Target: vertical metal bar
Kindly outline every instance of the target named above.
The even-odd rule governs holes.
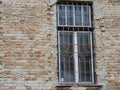
[[[86,59],[84,57],[84,72],[85,78],[84,76],[85,80],[85,84],[86,82]]]
[[[89,7],[87,3],[87,6],[89,9],[88,8],[89,12],[88,10],[89,19],[87,23],[88,23],[88,43],[87,47],[90,47],[91,49],[90,45],[91,41],[90,40],[90,34],[89,25],[91,28],[91,18],[90,5]],[[92,77],[91,73],[92,75],[91,66],[91,60],[92,59],[88,58],[89,60],[88,61],[89,69],[88,74],[90,75],[89,79],[90,77],[90,83],[92,80],[91,81]],[[91,54],[91,51],[87,52]]]
[[[93,7],[91,7],[91,17],[90,15],[91,19],[91,26],[93,26],[93,22],[94,16]]]
[[[58,48],[59,60],[59,82],[61,82],[61,66],[60,63],[61,65],[60,55],[61,51],[60,53],[60,32],[58,32]]]
[[[77,32],[75,32],[73,33],[74,43],[74,60],[75,72],[75,81],[76,83],[79,82],[79,78],[78,67],[78,52],[77,39]]]
[[[63,69],[64,67],[63,72],[63,79],[62,79],[64,83],[65,81],[65,64],[64,66],[65,62],[64,57],[63,59],[63,63],[62,61],[63,65]],[[66,23],[63,19],[62,23],[63,27],[62,29],[63,29],[62,31],[64,31],[64,26],[66,25]],[[65,11],[66,10],[62,11],[62,15],[64,15],[64,18],[66,18],[65,15]],[[64,41],[64,34],[66,34],[62,32],[63,37],[62,37]],[[62,7],[64,7],[63,1],[62,3]],[[62,40],[62,45],[64,45],[64,42]],[[64,21],[64,25],[63,24]],[[65,19],[65,20],[66,20],[67,19]]]
[[[72,43],[73,49],[73,59],[75,57],[74,54],[74,24],[72,25],[72,29],[73,41],[73,45]],[[76,80],[76,76],[75,72],[76,74],[75,69],[75,58],[73,62],[74,64],[74,72],[73,70],[74,74],[74,80]],[[73,6],[73,2],[71,5]],[[74,23],[74,19],[73,22]],[[73,13],[73,12],[72,11],[72,13]]]
[[[63,61],[64,69],[63,74],[64,72],[64,82],[66,82],[66,76],[65,78],[66,72],[66,67],[65,69],[66,64],[65,66],[66,62],[65,63],[66,59],[64,57]]]
[[[70,69],[70,55],[69,57],[68,60],[69,58],[68,63],[69,63],[68,68],[68,72],[70,73],[71,72]],[[67,32],[68,34],[68,46],[67,44],[68,48],[67,46],[68,49],[70,48],[70,43],[69,36],[69,32]],[[72,52],[66,52],[70,54]],[[68,51],[69,51],[70,50],[68,50]]]
[[[90,31],[90,39],[91,43],[90,41],[91,47],[91,60],[92,72],[92,82],[94,82],[94,70],[93,67],[94,69],[93,64],[93,49],[92,45],[93,47],[92,42],[92,33]]]
[[[68,35],[68,50],[70,47],[70,42],[69,35],[70,37],[69,26],[68,28],[68,33],[67,31]],[[71,68],[70,62],[71,64],[70,57],[69,55],[69,60],[68,61],[69,65],[68,68],[69,68],[68,72],[71,73],[70,66]],[[67,4],[68,6],[68,1]],[[70,53],[72,52],[67,52]]]
[[[98,75],[97,77],[96,76],[96,74],[94,74],[95,70],[94,72],[94,67],[93,54],[93,43],[92,38],[93,36],[91,32],[91,57],[92,67],[91,65],[92,73],[92,82],[96,82],[94,81],[97,79],[97,84],[98,82]],[[94,16],[93,7],[90,8],[90,13],[91,13],[90,18],[91,20],[90,19],[91,25],[92,28],[93,26],[93,22]],[[95,78],[93,77],[96,77],[96,78]]]
[[[63,80],[65,83],[66,79],[65,74],[66,76],[65,69],[65,58],[63,58],[63,63],[62,61],[63,65],[63,69],[64,67],[63,71],[64,75],[62,76],[64,77]],[[64,16],[64,17],[66,21],[66,7],[63,3],[65,2],[62,2],[62,7],[64,7],[65,8],[64,12],[63,10],[62,13]],[[64,41],[65,37],[65,33],[63,32],[62,33],[63,37],[61,38],[63,38],[62,45],[64,46],[65,45]],[[66,24],[67,23],[63,20],[62,24],[63,26],[62,30],[63,28],[62,32],[63,30],[64,32],[64,27]],[[64,22],[64,26],[63,24]],[[63,53],[63,52],[62,51],[62,53]]]
[[[82,71],[81,71],[81,67],[79,68],[80,70],[79,72],[80,76],[79,80],[81,83],[81,75]],[[80,58],[79,60],[80,65],[81,63]]]
[[[89,57],[89,68],[90,78],[90,82],[92,82],[92,72],[91,69],[92,71],[91,64],[91,59]]]
[[[85,77],[84,78],[86,83],[86,60],[84,56],[84,73]],[[84,36],[85,32],[83,32],[83,46],[85,50],[85,37]],[[82,52],[85,53],[87,52]]]

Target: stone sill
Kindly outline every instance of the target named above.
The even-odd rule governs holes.
[[[82,87],[102,87],[102,85],[96,84],[70,84],[64,83],[60,83],[56,85],[58,86],[56,87],[75,87],[73,86],[77,87],[75,86]]]

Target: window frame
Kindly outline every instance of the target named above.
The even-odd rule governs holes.
[[[59,32],[67,32],[65,31],[72,32],[77,32],[75,31],[77,30],[81,32],[82,31],[86,31],[86,32],[90,31],[91,33],[91,37],[90,39],[92,40],[91,47],[92,48],[91,51],[92,52],[91,55],[92,60],[90,59],[92,61],[91,65],[92,63],[91,67],[92,65],[92,81],[90,82],[82,81],[84,82],[78,81],[80,82],[75,81],[77,82],[61,82],[60,78],[61,79],[60,71],[61,73],[60,68],[60,52],[59,54],[60,48],[59,48],[60,46],[58,45],[58,66],[59,64],[58,69],[59,69],[58,73],[58,76],[59,84],[63,84],[62,83],[66,86],[67,84],[71,84],[72,83],[76,85],[76,84],[83,85],[92,85],[96,84],[96,76],[94,62],[94,56],[93,41],[93,15],[92,2],[78,2],[74,1],[76,2],[66,1],[68,2],[61,2],[56,5],[57,11],[57,23],[58,35],[57,39],[58,37],[57,41],[58,39],[58,43],[59,45]],[[72,6],[73,9],[74,7],[73,11],[74,9],[73,13],[74,11],[73,18],[74,16],[73,20],[74,18],[73,22],[74,21],[73,25],[68,25],[67,20],[67,13],[65,16],[66,20],[65,18],[65,25],[60,25],[59,22],[59,8],[60,4],[61,6],[65,6],[65,10],[68,10],[66,9],[68,5],[69,6]],[[83,20],[84,15],[80,15],[83,17],[81,17],[82,21],[82,25],[79,25],[79,21],[77,26],[76,24],[75,26],[76,21],[75,23],[75,14],[76,16],[75,11],[75,6],[80,6],[82,11],[80,12],[83,12],[83,7],[89,7],[89,13],[86,14],[89,15],[89,24],[87,23],[84,24],[84,22],[85,22],[87,21]],[[85,26],[85,24],[88,25],[89,26]]]
[[[95,82],[94,77],[94,68],[93,55],[93,42],[92,37],[93,39],[92,35],[93,36],[91,31],[87,32],[89,31],[73,31],[75,32],[69,31],[58,31],[58,55],[59,69],[59,78],[58,76],[59,80],[59,83],[69,83],[71,82],[67,82],[61,81],[61,72],[60,74],[61,70],[61,66],[60,63],[61,65],[60,55],[61,51],[60,50],[60,32],[63,32],[61,33],[66,32],[70,32],[74,33],[73,36],[74,36],[75,33],[78,33],[76,32],[81,33],[90,33],[90,46],[91,50],[90,48],[91,54],[90,52],[91,56],[91,63],[90,63],[92,67],[91,70],[92,68],[91,72],[92,70],[91,74],[92,72],[92,82],[85,82],[87,81],[83,82],[79,82],[79,75],[78,69],[79,71],[78,67],[79,69],[78,64],[79,66],[78,59],[78,55],[75,55],[79,53],[78,51],[78,41],[75,40],[78,40],[79,39],[75,38],[77,36],[74,37],[73,38],[73,42],[75,43],[72,44],[75,44],[73,46],[73,48],[76,48],[76,47],[74,47],[76,44],[77,47],[77,49],[74,51],[73,49],[74,52],[73,53],[74,58],[76,58],[74,62],[76,63],[74,63],[75,67],[74,65],[75,70],[73,71],[78,72],[78,73],[74,73],[75,75],[74,80],[75,78],[75,82],[73,83],[84,83],[82,84],[87,83],[88,84],[92,83],[93,84]],[[74,40],[76,41],[75,42],[74,41]],[[76,79],[77,77],[77,81]],[[77,53],[76,51],[77,50]]]
[[[58,4],[57,7],[57,17],[58,15],[57,22],[58,26],[65,26],[72,27],[72,26],[76,27],[91,27],[92,26],[91,15],[91,6],[89,5],[68,5],[62,4]],[[81,8],[81,13],[82,25],[75,25],[75,6],[80,6]],[[60,25],[59,18],[59,8],[58,10],[59,6],[65,6],[65,12],[63,12],[65,15],[65,25]],[[67,10],[67,6],[72,6],[73,10],[72,14],[73,12],[72,16],[73,14],[73,25],[67,25],[67,14],[68,14]],[[84,18],[83,8],[85,7],[89,7],[89,15],[88,13],[89,17],[89,23],[88,21],[89,25],[87,25],[85,26],[84,23],[83,16]]]

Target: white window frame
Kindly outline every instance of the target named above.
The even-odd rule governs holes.
[[[79,83],[79,73],[78,70],[79,72],[78,63],[78,45],[77,36],[77,32],[83,33],[87,33],[90,34],[90,41],[91,55],[91,63],[92,71],[91,69],[92,73],[91,71],[92,75],[92,82],[80,82],[81,83],[94,83],[94,71],[93,58],[93,49],[92,42],[93,44],[92,37],[92,32],[90,31],[74,31],[73,34],[74,38],[73,36],[74,47],[73,45],[74,51],[73,49],[74,52],[73,57],[74,55],[74,60],[75,64],[74,62],[75,74],[74,72],[75,77],[74,80],[75,78],[75,83]],[[64,80],[65,79],[61,78],[61,71],[60,58],[60,52],[61,54],[60,47],[60,32],[73,32],[71,31],[58,31],[58,50],[59,60],[58,58],[59,62],[58,60],[59,64],[59,83],[64,82]]]
[[[82,20],[82,25],[75,25],[75,6],[79,6],[77,5],[65,5],[59,4],[58,6],[57,4],[57,9],[58,15],[57,13],[58,17],[58,26],[66,26],[71,27],[69,26],[79,27],[91,27],[91,6],[87,5],[79,5],[81,8],[81,14],[82,12],[83,14],[83,7],[89,7],[89,25],[84,26],[86,25],[83,24],[84,23],[83,16],[85,15],[82,14]],[[74,11],[73,16],[73,25],[67,25],[67,6],[72,6],[73,8],[73,13]],[[59,20],[59,6],[65,6],[65,25],[60,25]]]

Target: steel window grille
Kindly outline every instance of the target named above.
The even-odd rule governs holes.
[[[58,26],[74,26],[79,27],[77,26],[82,27],[91,27],[91,10],[90,6],[86,5],[58,5]]]
[[[92,30],[93,32],[92,25],[92,14],[91,5],[83,3],[82,4],[79,2],[62,2],[57,5],[57,9],[58,27],[58,63],[59,69],[58,73],[59,77],[59,82],[62,83],[83,83],[85,84],[90,83],[94,83],[94,74],[93,55],[93,40]]]

